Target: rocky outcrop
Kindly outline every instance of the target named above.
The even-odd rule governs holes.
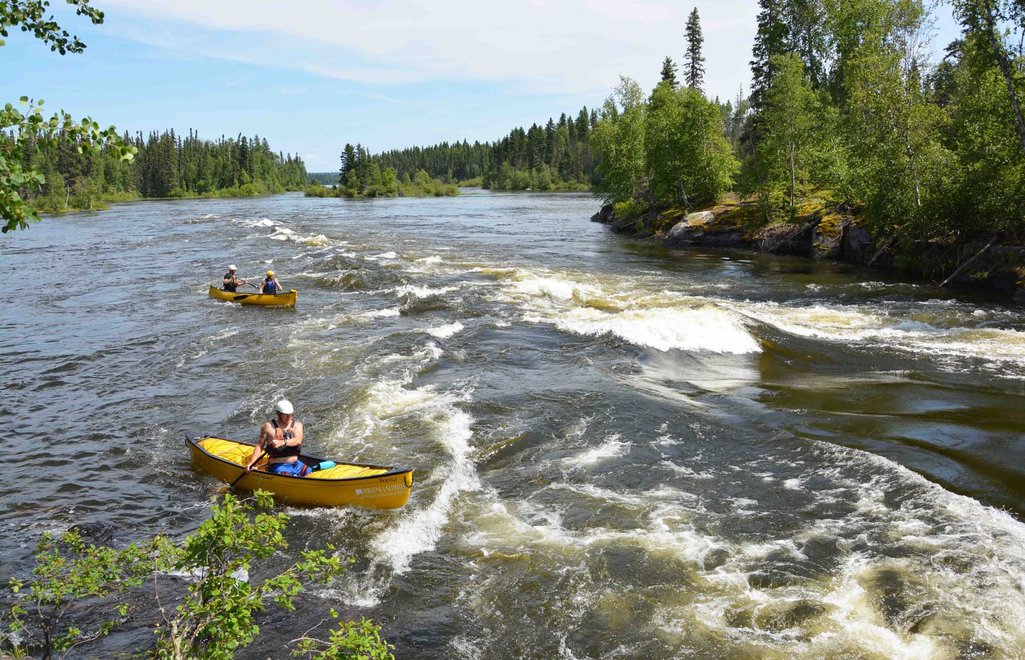
[[[887,245],[879,246],[868,231],[850,220],[845,220],[841,225],[841,233],[838,260],[852,264],[864,266],[893,267],[893,255],[887,251]]]
[[[749,248],[754,247],[754,243],[741,229],[734,227],[725,227],[713,225],[714,215],[707,211],[688,215],[684,220],[672,226],[665,239],[666,244],[672,246],[695,246],[725,248]]]
[[[809,257],[813,255],[818,219],[801,224],[784,224],[762,229],[757,233],[758,249],[763,252],[805,257]]]
[[[611,224],[614,220],[614,208],[612,204],[604,204],[598,212],[591,217],[591,221],[603,224]]]
[[[675,224],[669,231],[666,239],[668,243],[683,242],[690,240],[686,234],[693,231],[695,236],[704,234],[700,228],[709,225],[714,222],[715,216],[710,210],[688,214],[685,219]]]
[[[590,220],[606,224],[612,231],[643,237],[651,236],[662,237],[667,246],[748,249],[768,253],[820,259],[831,259],[864,267],[897,270],[933,283],[948,282],[955,285],[981,287],[1008,293],[1017,302],[1025,303],[1025,247],[981,243],[956,245],[924,240],[915,245],[898,247],[893,239],[878,243],[868,230],[853,221],[840,209],[824,212],[803,223],[791,223],[764,228],[753,234],[744,229],[745,220],[729,211],[719,218],[710,210],[693,213],[670,225],[679,215],[678,209],[666,208],[650,209],[640,216],[622,220],[615,217],[612,205],[605,205]]]

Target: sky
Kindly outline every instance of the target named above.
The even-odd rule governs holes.
[[[344,143],[361,143],[373,152],[459,140],[494,141],[513,129],[600,105],[624,74],[649,89],[657,83],[663,59],[669,55],[682,70],[685,19],[697,7],[705,39],[706,95],[727,100],[750,87],[749,65],[757,15],[756,0],[729,0],[674,3],[651,0],[521,0],[516,2],[439,0],[92,0],[107,16],[103,24],[95,27],[54,0],[57,21],[88,44],[84,54],[59,56],[24,32],[12,31],[0,53],[0,104],[24,95],[45,99],[47,110],[60,109],[132,132],[172,128],[181,133],[193,128],[206,138],[241,134],[265,136],[274,150],[301,155],[310,171],[336,171]],[[938,21],[933,49],[939,52],[957,33],[946,15]]]

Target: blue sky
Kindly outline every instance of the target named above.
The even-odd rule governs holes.
[[[490,3],[444,0],[174,0],[93,0],[106,14],[106,23],[95,27],[55,3],[59,21],[89,44],[84,54],[60,57],[22,32],[13,32],[0,52],[1,103],[24,95],[45,99],[49,110],[61,108],[131,132],[170,128],[183,132],[191,128],[208,138],[241,133],[266,137],[274,149],[302,155],[310,171],[335,170],[343,144],[361,142],[373,151],[459,140],[495,140],[511,129],[601,104],[621,74],[635,78],[645,89],[655,85],[665,55],[682,62],[684,22],[695,5],[703,20],[708,95],[733,98],[740,86],[749,87],[748,64],[757,11],[756,0],[676,3],[640,0],[530,0]],[[932,49],[937,53],[957,33],[947,16],[938,23]]]

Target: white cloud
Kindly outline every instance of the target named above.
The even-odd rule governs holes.
[[[388,85],[430,81],[501,82],[515,85],[530,93],[596,93],[595,103],[610,90],[620,74],[632,76],[648,88],[656,82],[663,58],[668,55],[680,64],[684,48],[683,31],[687,13],[696,4],[703,21],[708,94],[732,97],[741,84],[747,85],[750,50],[755,28],[756,3],[751,0],[703,1],[685,4],[642,0],[526,0],[522,2],[487,3],[450,0],[346,0],[305,0],[285,3],[273,0],[105,0],[109,22],[116,22],[123,35],[187,55],[201,55],[306,71],[332,78]]]

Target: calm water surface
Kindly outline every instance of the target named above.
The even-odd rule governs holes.
[[[307,449],[314,454],[417,468],[409,505],[393,512],[291,508],[290,551],[333,544],[358,561],[340,582],[305,599],[297,614],[271,616],[250,656],[277,656],[330,607],[379,621],[401,657],[1004,657],[1025,655],[1025,325],[1021,308],[826,265],[739,253],[676,252],[612,235],[587,219],[597,206],[590,196],[468,193],[455,199],[348,201],[288,195],[254,200],[147,202],[53,219],[0,239],[8,295],[0,311],[0,372],[6,448],[0,491],[0,579],[25,572],[38,534],[90,522],[121,543],[160,531],[181,536],[198,526],[222,486],[191,467],[182,440],[185,430],[252,440],[278,396],[292,399],[307,427]],[[230,262],[251,278],[271,266],[285,286],[301,291],[296,310],[246,308],[205,298]],[[152,639],[145,628],[116,636],[92,654],[137,648]]]

